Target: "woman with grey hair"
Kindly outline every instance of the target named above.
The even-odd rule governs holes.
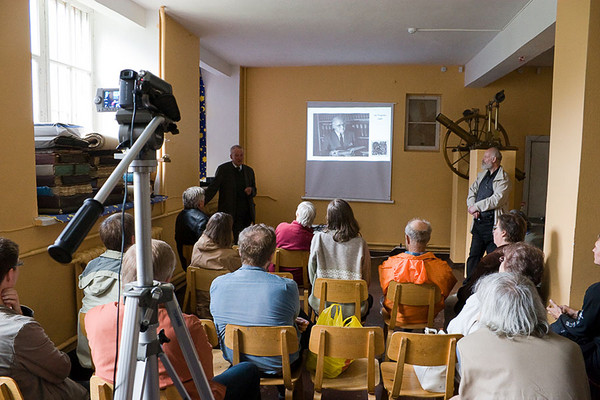
[[[186,189],[183,193],[182,198],[184,209],[178,214],[175,225],[175,238],[178,255],[183,269],[186,270],[191,260],[186,260],[183,253],[183,245],[194,245],[201,236],[205,229],[208,221],[208,217],[204,212],[204,206],[205,192],[203,188],[196,186]]]
[[[306,251],[310,250],[310,246],[313,236],[313,230],[312,225],[316,215],[316,208],[310,201],[303,201],[297,206],[295,220],[290,223],[283,222],[278,225],[276,229],[276,247],[288,250],[297,250]],[[303,285],[302,268],[288,268],[282,267],[281,272],[292,272],[295,281],[299,285]],[[272,272],[275,270],[272,264],[268,269]]]
[[[484,328],[461,339],[457,345],[461,379],[459,395],[453,398],[462,400],[490,398],[513,399],[519,398],[568,399],[591,399],[582,354],[576,344],[550,331],[546,316],[546,311],[534,284],[526,277],[520,274],[501,272],[483,277],[477,286],[477,293],[481,301],[480,321]]]

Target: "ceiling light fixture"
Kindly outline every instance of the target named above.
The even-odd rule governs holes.
[[[474,29],[452,28],[420,28],[410,27],[407,29],[408,33],[413,34],[417,32],[500,32],[500,29]]]

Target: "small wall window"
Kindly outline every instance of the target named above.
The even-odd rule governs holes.
[[[436,121],[435,118],[440,111],[440,104],[441,100],[440,96],[411,95],[407,95],[405,147],[407,151],[439,151],[439,125]]]

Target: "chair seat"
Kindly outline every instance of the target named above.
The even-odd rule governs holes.
[[[228,369],[231,365],[228,361],[224,359],[222,351],[219,349],[214,349],[212,350],[213,360],[213,370],[214,376],[220,375],[222,373]]]
[[[422,388],[412,365],[408,364],[405,364],[403,372],[402,388],[400,392],[400,396],[410,396],[430,398],[440,397],[444,397],[445,393],[443,392],[432,392],[425,390]],[[391,392],[393,386],[393,382],[396,365],[396,362],[383,362],[381,365],[381,373],[385,389]]]
[[[347,369],[335,378],[323,378],[322,388],[340,390],[345,391],[366,390],[367,374],[367,359],[358,359],[353,361]],[[379,385],[380,379],[379,373],[375,373],[375,386]],[[378,360],[375,358],[375,371],[378,371],[379,365]],[[311,379],[314,383],[315,372],[311,370]]]
[[[260,386],[267,386],[284,385],[283,377],[278,376],[276,377],[261,377],[260,382]],[[291,371],[291,378],[292,384],[296,382],[301,378],[305,363],[304,360],[293,369]]]

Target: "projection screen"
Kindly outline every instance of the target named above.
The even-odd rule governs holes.
[[[386,202],[391,202],[391,157],[393,122],[393,103],[321,102],[307,102],[307,151],[305,185],[305,199],[324,199],[343,198],[347,200]]]

